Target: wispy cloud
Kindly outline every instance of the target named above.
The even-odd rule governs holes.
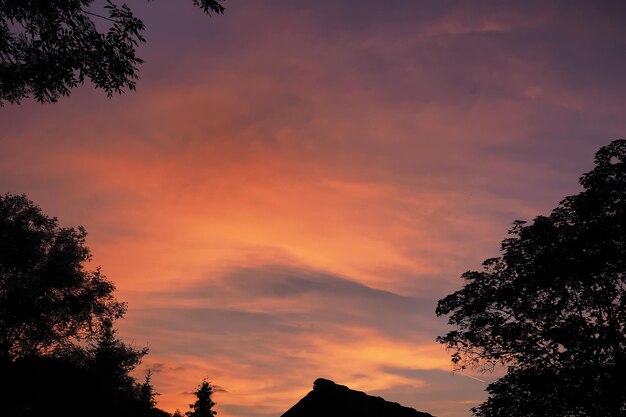
[[[445,416],[457,416],[484,397],[484,383],[459,375],[451,376],[447,353],[433,339],[447,328],[432,313],[437,300],[460,286],[459,275],[495,255],[511,221],[548,212],[564,196],[578,191],[577,178],[591,167],[593,151],[626,132],[624,2],[451,2],[318,1],[307,5],[284,0],[228,4],[228,15],[208,20],[189,4],[174,8],[165,1],[137,5],[149,28],[148,43],[140,52],[146,60],[137,92],[109,100],[86,87],[54,106],[25,105],[0,109],[0,190],[27,194],[64,224],[86,225],[96,265],[100,263],[130,307],[121,331],[128,339],[152,349],[143,367],[152,367],[161,405],[168,409],[184,408],[194,387],[206,376],[227,390],[216,394],[221,416],[278,415],[308,391],[319,375]]]

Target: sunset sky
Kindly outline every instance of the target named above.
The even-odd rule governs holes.
[[[626,3],[622,1],[486,1],[226,0],[226,15],[207,17],[188,0],[129,1],[130,5],[145,22],[147,43],[138,50],[144,62],[137,91],[110,98],[86,84],[55,105],[42,105],[29,101],[0,108],[0,193],[25,194],[64,225],[85,226],[93,256],[90,269],[100,265],[130,309],[119,325],[123,340],[151,348],[139,371],[152,368],[160,408],[185,411],[193,390],[205,377],[221,388],[215,397],[220,417],[278,417],[310,390],[317,376],[443,417],[468,417],[468,409],[487,398],[483,390],[497,376],[467,372],[453,375],[448,353],[434,339],[448,330],[445,319],[434,316],[436,301],[461,287],[460,274],[499,254],[499,245],[513,221],[549,213],[564,196],[579,192],[578,177],[591,168],[596,149],[626,135]]]

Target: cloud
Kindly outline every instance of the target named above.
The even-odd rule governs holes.
[[[406,378],[404,383],[387,389],[374,391],[376,395],[386,398],[392,398],[400,403],[409,405],[419,410],[424,410],[441,417],[463,415],[467,413],[469,408],[480,402],[485,395],[484,391],[487,385],[497,379],[497,375],[485,374],[475,376],[471,374],[455,373],[439,369],[424,369],[385,367],[381,371]]]
[[[297,400],[294,394],[320,376],[339,378],[365,388],[387,386],[402,379],[386,371],[380,372],[379,365],[396,366],[407,363],[447,367],[448,359],[441,349],[432,347],[432,332],[442,326],[434,317],[432,302],[370,287],[355,280],[299,265],[284,263],[235,268],[224,271],[221,275],[167,292],[158,291],[143,295],[151,307],[135,307],[125,330],[134,335],[158,341],[152,354],[161,360],[190,372],[189,362],[198,362],[195,373],[205,372],[225,387],[221,402],[226,407],[234,407],[236,397],[240,406],[246,406],[264,396],[279,396],[277,406],[287,409],[289,401]],[[244,400],[237,397],[236,380],[252,376],[257,380],[269,379],[270,385],[251,387],[244,391],[251,398]],[[159,368],[158,378],[175,378],[176,371]],[[161,352],[176,352],[176,356],[163,358]]]
[[[374,328],[383,334],[401,337],[438,326],[433,319],[435,305],[433,300],[401,295],[389,291],[373,288],[354,280],[298,265],[282,264],[272,264],[243,268],[232,268],[217,279],[212,278],[179,292],[161,295],[164,299],[183,298],[182,305],[225,305],[257,312],[262,311],[265,327],[271,327],[267,317],[279,317],[292,323],[289,329],[293,331],[298,328],[314,326],[353,326]],[[245,318],[243,322],[258,326],[257,320]],[[236,326],[239,321],[235,318],[224,322],[232,322]]]
[[[189,392],[206,376],[228,390],[216,394],[221,416],[280,414],[306,393],[315,377],[325,376],[358,389],[377,392],[404,402],[430,393],[441,400],[448,386],[459,402],[482,399],[469,378],[448,376],[449,356],[433,339],[446,330],[445,320],[433,317],[435,301],[460,287],[459,274],[498,254],[499,243],[512,221],[547,213],[560,199],[579,190],[576,179],[591,167],[594,150],[626,132],[624,2],[546,1],[465,3],[434,1],[318,1],[305,4],[284,0],[228,5],[228,14],[208,19],[190,3],[174,8],[162,1],[136,5],[149,30],[138,91],[109,99],[85,86],[54,106],[6,106],[0,113],[0,190],[27,194],[63,224],[85,225],[95,261],[118,286],[120,298],[129,301],[129,312],[121,325],[123,335],[140,346],[147,342],[152,350],[144,365],[153,364],[162,407],[172,410],[189,402]],[[452,415],[439,403],[432,403],[437,415]]]

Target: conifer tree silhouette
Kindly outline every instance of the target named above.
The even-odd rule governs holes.
[[[211,408],[216,404],[212,399],[214,391],[214,387],[205,379],[194,393],[198,399],[194,403],[189,405],[191,410],[185,414],[189,417],[211,417],[218,413]]]

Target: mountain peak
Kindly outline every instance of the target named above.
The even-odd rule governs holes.
[[[281,416],[284,417],[378,417],[382,416],[389,417],[433,417],[429,414],[417,411],[411,408],[403,406],[397,403],[386,401],[382,398],[368,395],[364,392],[352,390],[346,386],[340,385],[328,379],[318,378],[313,382],[313,390]]]

